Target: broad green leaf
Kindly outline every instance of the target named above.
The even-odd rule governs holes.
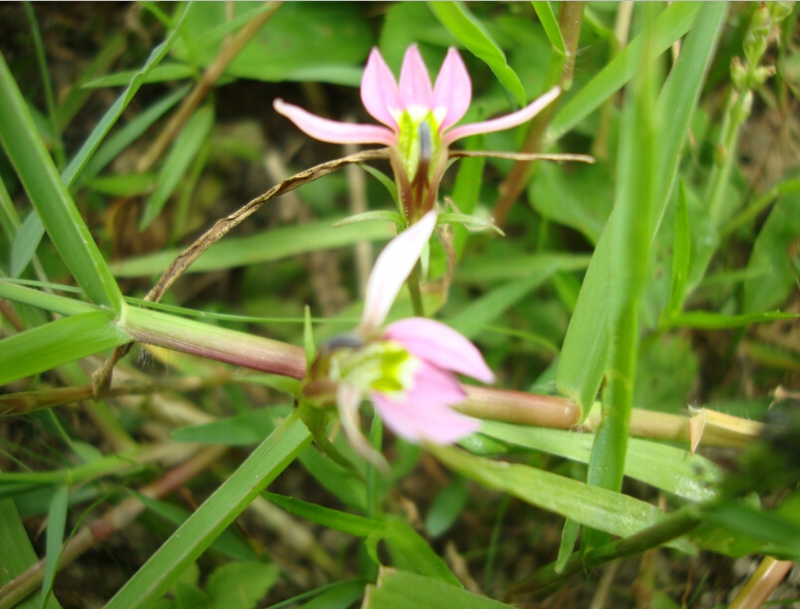
[[[389,568],[383,567],[380,571],[377,582],[366,587],[363,609],[418,609],[422,607],[429,609],[508,609],[510,606],[488,598],[471,593],[461,588],[451,586],[431,578]]]
[[[582,120],[598,108],[612,95],[622,88],[638,71],[638,63],[629,59],[639,55],[643,41],[640,34],[613,60],[570,100],[559,109],[549,127],[546,137],[550,141],[559,139]],[[653,46],[656,53],[661,53],[670,48],[672,44],[686,34],[692,26],[696,15],[702,3],[682,2],[670,4],[658,17],[653,27]]]
[[[722,470],[706,458],[675,447],[646,440],[630,438],[625,463],[625,475],[692,501],[700,502],[712,499],[717,495],[716,487],[722,479]],[[587,464],[594,439],[592,434],[522,426],[485,420],[480,433],[520,446],[553,454]]]
[[[42,237],[44,233],[44,227],[39,219],[35,210],[33,210],[21,225],[18,230],[13,240],[11,252],[11,261],[10,276],[17,279],[22,273],[27,265],[33,257]]]
[[[315,81],[354,86],[360,83],[363,63],[367,56],[372,42],[370,30],[363,12],[354,5],[343,3],[327,3],[301,4],[287,3],[282,5],[224,71],[227,76],[274,82],[287,81]],[[242,25],[260,10],[274,10],[275,5],[265,8],[259,2],[239,2],[233,5],[234,20],[229,20],[226,14],[226,5],[219,3],[201,3],[195,6],[187,19],[186,38],[176,42],[172,53],[179,59],[206,67],[213,62],[232,27],[228,22],[233,21],[233,26]]]
[[[211,598],[209,609],[253,609],[277,580],[280,572],[278,566],[274,564],[252,561],[246,562],[233,562],[219,567],[210,575],[206,584],[207,591]]]
[[[719,313],[702,311],[693,311],[680,314],[673,318],[670,325],[676,327],[687,327],[709,329],[721,329],[745,326],[755,323],[766,323],[786,319],[794,319],[800,316],[794,313],[783,313],[778,311],[735,315],[727,315]]]
[[[800,237],[800,194],[795,193],[781,196],[774,206],[755,241],[747,268],[748,272],[757,273],[758,277],[745,281],[744,290],[743,308],[746,313],[754,313],[783,305],[793,291],[797,290],[798,271],[793,267],[791,259],[793,248],[797,248]]]
[[[99,311],[83,313],[60,319],[7,338],[0,340],[0,385],[48,370],[60,365],[132,341],[131,337],[109,320],[107,314]]]
[[[520,106],[526,106],[526,95],[520,79],[507,63],[505,55],[502,50],[482,24],[462,2],[430,2],[428,6],[444,26],[471,52],[486,63],[504,86],[513,94]]]
[[[679,60],[670,73],[656,105],[656,113],[663,117],[664,133],[658,144],[658,172],[657,195],[651,217],[653,231],[657,221],[662,217],[668,198],[669,185],[673,180],[694,108],[724,20],[724,8],[717,3],[692,4],[688,3],[672,3],[656,20],[653,26],[653,46],[657,50],[665,48],[689,29],[693,18],[697,13],[696,23],[684,42]],[[604,230],[587,271],[578,301],[565,338],[557,374],[557,386],[559,391],[575,399],[587,411],[595,398],[603,376],[608,339],[606,319],[608,315],[611,231]],[[632,78],[637,66],[632,62],[631,73],[619,81],[619,87]],[[575,107],[591,101],[594,91]],[[589,113],[574,116],[576,122]],[[576,123],[564,122],[566,130]],[[632,43],[622,54],[631,53]],[[577,100],[577,95],[562,111]],[[628,62],[627,58],[619,66],[626,66]],[[580,94],[591,89],[587,86]]]
[[[46,546],[47,550],[45,572],[43,578],[39,608],[44,609],[47,605],[47,601],[50,596],[58,564],[61,557],[62,544],[64,537],[69,501],[69,486],[63,485],[58,488],[52,497],[48,515],[47,526]]]
[[[188,519],[137,572],[107,604],[105,609],[139,609],[150,606],[168,590],[186,569],[248,505],[257,495],[285,469],[311,440],[309,432],[296,415],[290,415],[248,458]]]
[[[662,520],[665,515],[658,508],[632,497],[524,465],[495,461],[470,455],[462,451],[452,448],[429,445],[429,450],[448,467],[468,478],[489,488],[506,492],[537,507],[577,521],[584,525],[616,535],[627,537]],[[686,551],[690,550],[690,544],[680,541],[675,545]]]
[[[3,567],[0,571],[0,588],[38,562],[38,558],[29,539],[13,501],[9,499],[0,499],[0,537],[3,541],[0,545],[0,563]],[[15,605],[15,609],[35,609],[39,607],[39,600],[35,595],[31,595],[25,600],[21,600]],[[46,604],[47,609],[60,609],[60,605],[56,599],[51,596]]]
[[[103,143],[91,157],[80,175],[78,181],[91,179],[98,175],[102,170],[124,150],[138,138],[163,115],[189,92],[191,86],[184,86],[172,92],[150,106],[124,126],[120,128]]]
[[[93,301],[119,312],[123,305],[122,295],[105,261],[59,175],[47,150],[39,137],[26,103],[4,59],[0,57],[0,140],[7,154],[53,242],[77,281]]]
[[[185,174],[202,146],[209,136],[214,122],[214,111],[211,105],[206,104],[195,112],[188,120],[173,144],[160,170],[155,190],[152,195],[148,198],[139,227],[139,231],[144,231],[159,214]]]
[[[275,260],[294,255],[349,245],[361,241],[385,240],[394,236],[394,227],[383,223],[367,223],[334,229],[331,225],[336,220],[327,220],[273,230],[250,236],[223,240],[210,248],[189,268],[187,272],[199,272],[231,268]],[[112,271],[119,277],[132,277],[159,273],[166,269],[182,250],[176,249],[131,259],[112,265]]]
[[[613,203],[613,173],[607,163],[569,167],[544,163],[539,166],[535,179],[528,188],[528,199],[533,207],[545,218],[580,231],[593,243],[597,243],[610,214]]]

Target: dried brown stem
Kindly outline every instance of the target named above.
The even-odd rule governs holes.
[[[83,526],[63,548],[58,568],[62,569],[70,564],[95,545],[126,526],[146,508],[138,499],[132,497],[123,501],[90,525]],[[143,495],[152,498],[159,498],[184,485],[219,458],[225,451],[226,447],[206,447],[187,461],[169,471],[158,480],[140,490]],[[11,609],[40,586],[45,572],[45,559],[42,559],[0,589],[0,609]]]
[[[277,9],[281,6],[282,2],[265,2],[264,10],[254,17],[240,29],[236,37],[224,44],[214,62],[207,68],[202,77],[191,92],[183,101],[181,105],[150,147],[139,160],[136,167],[138,173],[144,172],[153,167],[176,136],[197,107],[231,62],[261,28],[273,15]]]
[[[753,573],[728,607],[728,609],[759,609],[793,566],[793,561],[780,561],[766,555],[762,560],[755,572]]]
[[[0,416],[17,416],[31,413],[38,410],[60,406],[84,400],[91,399],[94,395],[93,385],[74,386],[8,394],[0,396]],[[118,383],[106,392],[106,397],[111,397],[129,395],[145,395],[170,391],[191,391],[202,388],[226,383],[232,381],[232,375],[221,375],[216,377],[186,377],[174,379],[164,379],[156,381],[146,380],[131,380]]]
[[[449,153],[449,158],[468,157],[486,157],[506,159],[521,161],[533,161],[540,160],[581,162],[592,164],[595,162],[595,158],[589,155],[566,153],[538,153],[483,151],[454,150]]]
[[[567,90],[571,85],[585,2],[560,2],[559,23],[567,53],[566,61],[559,82],[562,90]],[[527,184],[532,161],[517,161],[499,188],[500,195],[494,207],[493,217],[498,225],[502,225],[513,204]],[[532,120],[530,128],[520,151],[522,153],[534,153],[540,150],[543,136],[557,108],[557,102],[553,102]]]

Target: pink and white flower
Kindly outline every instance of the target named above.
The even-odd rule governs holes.
[[[372,49],[361,81],[361,97],[366,110],[383,125],[353,124],[334,121],[314,115],[296,106],[277,98],[273,104],[276,111],[290,119],[305,133],[316,139],[331,143],[383,144],[392,148],[392,164],[404,199],[414,199],[403,203],[419,215],[432,208],[438,183],[446,165],[448,146],[457,140],[475,134],[505,130],[529,121],[560,94],[560,88],[556,86],[521,110],[502,117],[477,123],[455,126],[467,111],[471,101],[471,80],[461,57],[454,47],[450,47],[433,87],[427,70],[416,44],[406,50],[398,83],[377,48]],[[421,179],[425,183],[414,192],[412,186]]]
[[[354,336],[355,345],[332,352],[327,367],[328,379],[337,382],[337,404],[343,426],[353,446],[364,456],[371,450],[359,430],[358,411],[362,398],[369,397],[386,425],[397,435],[412,442],[426,440],[441,444],[450,444],[479,429],[480,422],[450,408],[467,397],[455,374],[462,374],[486,383],[494,382],[494,376],[477,348],[467,339],[441,322],[421,317],[406,318],[382,328],[383,323],[398,293],[432,234],[436,223],[436,213],[431,211],[389,243],[377,259],[368,283],[363,314]]]

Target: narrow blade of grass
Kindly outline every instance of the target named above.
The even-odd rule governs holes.
[[[0,56],[0,140],[23,185],[56,247],[78,282],[93,301],[119,312],[123,306],[122,295],[103,257],[59,175],[51,158],[39,136],[26,103],[4,59]]]
[[[221,534],[258,494],[282,472],[311,441],[311,436],[302,421],[294,413],[260,444],[241,466],[209,497],[139,570],[107,604],[105,609],[138,609],[151,606],[170,588],[185,570]]]

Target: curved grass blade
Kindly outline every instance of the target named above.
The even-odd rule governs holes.
[[[47,523],[46,546],[47,550],[45,571],[43,579],[39,608],[44,609],[50,596],[57,568],[61,555],[62,543],[66,526],[66,521],[69,502],[69,487],[64,485],[57,488],[51,500]]]
[[[722,480],[722,470],[706,458],[672,446],[639,439],[630,438],[625,465],[625,475],[691,501],[701,502],[712,499],[718,494],[714,486]],[[588,463],[594,437],[589,434],[559,430],[522,426],[492,421],[484,421],[481,433],[503,441],[556,455],[583,463]]]
[[[175,22],[175,26],[165,40],[153,50],[142,68],[133,75],[127,88],[106,113],[100,122],[67,167],[62,176],[63,182],[69,186],[73,183],[102,141],[121,115],[139,88],[145,81],[151,69],[157,65],[166,55],[179,34],[185,18],[192,6],[191,1],[185,5],[182,12]]]
[[[514,96],[521,107],[526,105],[526,95],[520,79],[508,64],[504,53],[485,28],[462,2],[431,2],[427,5],[445,27],[476,56],[485,62],[500,81]]]
[[[215,244],[187,269],[188,273],[224,269],[275,260],[298,254],[350,245],[357,242],[390,239],[395,233],[394,226],[384,223],[374,222],[332,228],[333,219],[273,230],[252,236],[228,239]],[[166,269],[182,251],[175,249],[124,261],[112,265],[112,271],[119,277],[132,277],[159,273]]]
[[[139,609],[152,606],[177,580],[190,564],[220,535],[260,492],[282,472],[311,441],[311,435],[295,411],[259,445],[247,459],[186,521],[139,570],[106,605],[104,609]]]
[[[684,21],[686,10],[692,16],[699,10],[696,21],[683,46],[680,59],[671,72],[656,104],[656,113],[665,117],[661,124],[666,123],[663,136],[659,141],[657,151],[658,182],[651,224],[651,237],[667,203],[670,185],[676,173],[681,150],[697,100],[723,24],[726,7],[716,3],[703,3],[702,7],[681,3],[673,3],[654,22],[655,48],[659,49],[658,30],[666,21],[666,15],[670,13],[669,21]],[[560,392],[575,399],[587,413],[595,398],[603,376],[608,340],[607,324],[609,301],[610,254],[612,237],[609,222],[597,245],[585,277],[574,313],[567,331],[557,373],[557,387]],[[686,31],[682,26],[675,31]]]
[[[558,22],[548,1],[532,1],[533,7],[541,23],[547,37],[554,50],[562,55],[566,56],[566,47],[564,41]]]
[[[0,499],[0,537],[3,541],[0,545],[0,564],[4,566],[0,570],[0,588],[35,564],[38,560],[36,553],[33,548],[14,502],[9,499]],[[40,607],[36,596],[31,596],[26,600],[19,599],[15,605],[15,609],[35,609]],[[56,599],[51,596],[46,605],[46,609],[60,609],[60,605]]]
[[[0,385],[45,371],[60,365],[132,341],[131,337],[111,322],[106,313],[98,311],[84,313],[57,320],[4,339],[0,343]]]
[[[39,136],[25,101],[4,59],[0,56],[0,140],[22,183],[56,247],[78,282],[93,301],[119,312],[123,306],[122,295],[101,254],[65,186],[58,174],[51,158]]]
[[[638,56],[641,51],[643,40],[640,34],[628,46],[568,102],[559,108],[545,136],[548,141],[557,140],[600,106],[612,95],[623,87],[637,73],[638,65],[636,61],[631,61],[630,57]],[[653,44],[654,52],[659,54],[665,51],[677,40],[686,34],[692,26],[696,15],[702,3],[678,2],[670,5],[657,18],[653,26]]]
[[[139,228],[140,232],[145,230],[153,220],[157,217],[185,174],[197,154],[211,132],[214,121],[214,114],[212,106],[206,105],[197,110],[189,119],[172,147],[159,173],[156,189],[148,199]]]

